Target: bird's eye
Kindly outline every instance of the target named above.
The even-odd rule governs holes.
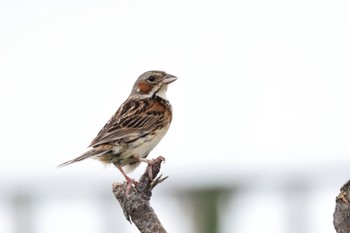
[[[156,79],[154,76],[149,76],[147,79],[148,82],[153,83],[157,80]]]

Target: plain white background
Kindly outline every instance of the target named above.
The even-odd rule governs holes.
[[[168,95],[174,110],[174,121],[167,135],[149,157],[164,155],[167,160],[164,169],[177,185],[183,181],[185,186],[225,183],[232,180],[244,182],[245,177],[264,177],[268,184],[278,177],[305,179],[304,175],[312,173],[318,188],[325,180],[325,190],[315,193],[315,199],[324,204],[313,209],[324,208],[324,214],[315,220],[325,224],[316,232],[332,232],[332,210],[338,189],[349,177],[345,169],[350,160],[350,91],[350,4],[346,1],[136,1],[4,1],[0,2],[0,105],[1,109],[0,132],[1,149],[0,166],[0,182],[16,189],[21,182],[31,182],[36,177],[72,177],[84,174],[95,179],[101,178],[106,185],[123,178],[111,167],[105,168],[95,161],[88,161],[57,171],[54,166],[81,154],[99,130],[127,97],[136,78],[146,70],[161,69],[177,76],[178,80],[169,86]],[[236,232],[284,232],[282,227],[274,226],[263,228],[245,224],[243,219]],[[57,207],[65,208],[56,204],[44,204],[36,213],[41,216]],[[51,218],[36,227],[38,232],[54,232],[50,227]],[[265,193],[253,199],[258,203],[271,203],[271,196]],[[10,214],[4,207],[1,216],[9,219],[3,228],[12,230]],[[83,232],[98,232],[100,225],[86,228]],[[84,200],[75,209],[83,212]],[[176,224],[169,223],[176,233]],[[131,176],[138,176],[141,169]]]

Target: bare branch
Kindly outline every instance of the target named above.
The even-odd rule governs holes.
[[[132,187],[128,196],[126,196],[126,190],[127,186],[126,182],[119,184],[113,183],[113,192],[116,198],[119,202],[123,210],[123,212],[127,220],[134,223],[141,233],[166,233],[166,232],[154,211],[149,202],[152,195],[152,189],[158,184],[165,180],[168,177],[161,178],[162,175],[156,178],[160,170],[161,164],[164,159],[161,157],[155,159],[153,165],[147,167],[145,173],[141,177],[136,187]],[[150,175],[152,178],[151,180]]]
[[[335,211],[333,215],[333,223],[337,233],[350,233],[350,194],[350,180],[347,182],[341,187],[339,195],[336,198],[336,206]]]

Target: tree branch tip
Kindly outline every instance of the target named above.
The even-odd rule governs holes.
[[[159,184],[166,180],[166,179],[170,177],[168,176],[162,178],[162,175],[164,174],[162,174],[160,175],[152,181],[151,186],[150,190],[151,189],[152,191],[154,187]]]
[[[135,225],[139,229],[141,233],[156,232],[162,233],[166,233],[166,231],[163,227],[153,209],[150,204],[150,200],[152,195],[152,191],[155,186],[161,183],[168,178],[168,176],[164,177],[162,174],[158,175],[160,171],[161,167],[161,163],[165,161],[163,157],[159,157],[154,159],[154,163],[147,166],[145,171],[136,184],[136,182],[130,188],[125,181],[121,183],[120,182],[116,182],[112,184],[112,188],[114,195],[118,201],[122,209],[123,213],[125,217],[130,223]]]

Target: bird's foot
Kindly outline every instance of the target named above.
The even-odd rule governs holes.
[[[127,185],[126,190],[126,194],[127,198],[133,185],[136,187],[138,183],[138,182],[126,175],[126,174],[120,165],[116,164],[115,164],[116,166],[120,171],[125,178],[126,180]]]
[[[126,195],[128,198],[131,189],[134,184],[135,188],[138,184],[139,183],[135,180],[131,178],[126,175],[125,176],[127,184],[126,191]]]
[[[158,156],[157,158],[149,160],[149,159],[144,158],[140,158],[140,161],[145,162],[149,165],[147,166],[148,174],[148,175],[151,180],[153,180],[154,179],[152,170],[152,166],[157,162],[160,161],[165,162],[165,158],[162,156]]]

